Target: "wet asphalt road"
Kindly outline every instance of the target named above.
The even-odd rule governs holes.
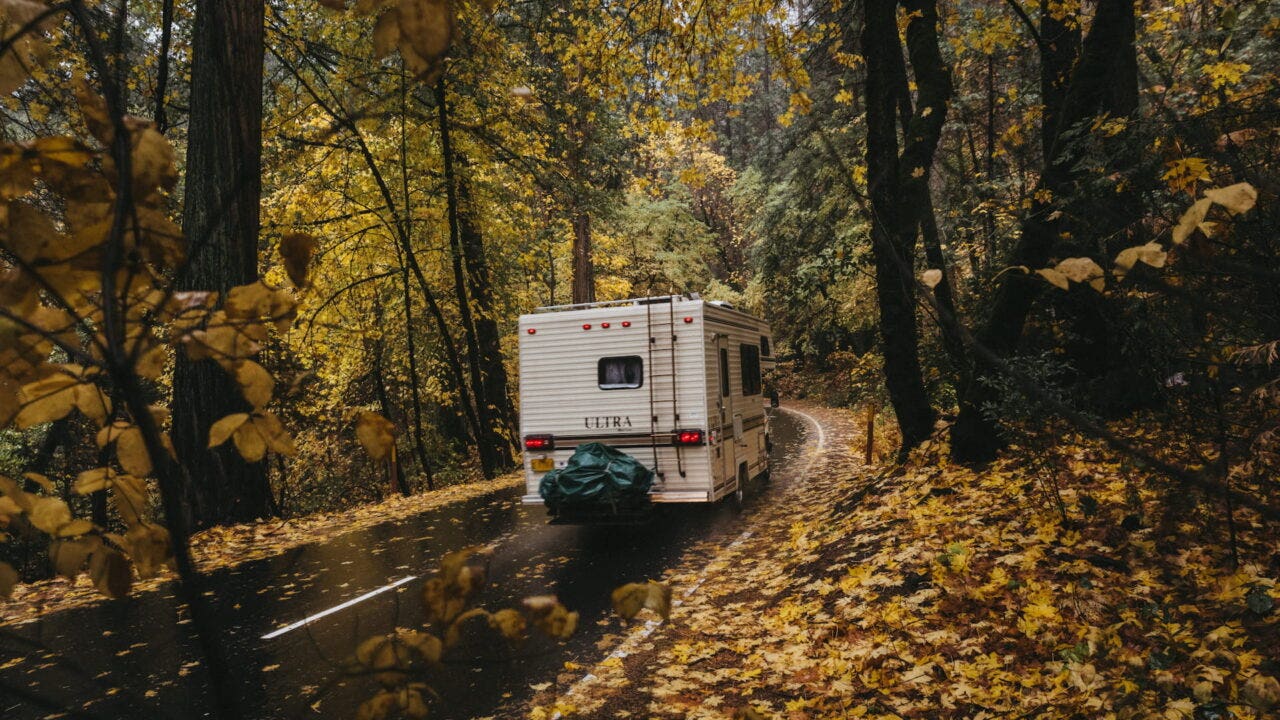
[[[377,691],[372,680],[340,678],[338,664],[363,638],[399,627],[421,627],[420,578],[266,641],[262,635],[409,576],[429,576],[442,554],[473,545],[497,545],[482,605],[491,610],[514,605],[524,596],[552,593],[581,615],[578,633],[565,644],[536,639],[514,653],[496,649],[450,663],[433,685],[443,695],[432,716],[440,718],[510,717],[515,706],[531,694],[530,684],[556,681],[568,662],[590,663],[600,655],[595,643],[617,626],[608,622],[610,590],[622,584],[658,576],[697,541],[723,537],[726,544],[741,531],[743,518],[789,481],[787,471],[800,452],[807,429],[798,415],[774,413],[773,482],[739,512],[728,501],[711,506],[662,507],[649,524],[636,527],[549,526],[542,506],[522,507],[519,490],[505,490],[343,536],[214,573],[213,605],[234,676],[238,706],[244,717],[260,719],[353,717],[357,704]],[[209,718],[205,675],[182,608],[168,588],[125,600],[57,613],[34,624],[0,630],[0,716],[12,720],[51,716],[109,718]]]

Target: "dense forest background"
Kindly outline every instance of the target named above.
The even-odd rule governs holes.
[[[1008,447],[1034,454],[1079,431],[1157,473],[1179,508],[1202,502],[1234,557],[1237,509],[1277,519],[1277,344],[1280,340],[1280,255],[1276,254],[1280,6],[1269,0],[1100,0],[556,1],[412,0],[37,2],[0,0],[1,223],[0,254],[0,521],[0,589],[51,573],[89,571],[108,595],[127,591],[129,573],[184,560],[188,535],[206,526],[323,511],[504,473],[518,461],[515,317],[538,306],[683,292],[729,301],[772,320],[783,365],[774,381],[784,394],[879,408],[903,454],[924,442],[943,443],[958,461],[986,462]]]

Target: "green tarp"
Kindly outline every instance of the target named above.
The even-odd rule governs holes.
[[[606,508],[614,510],[634,509],[648,502],[647,495],[654,479],[654,472],[630,455],[597,442],[578,446],[565,467],[549,471],[540,482],[540,495],[552,513],[558,513],[563,508]]]

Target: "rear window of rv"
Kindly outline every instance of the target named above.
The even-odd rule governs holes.
[[[604,390],[633,389],[641,387],[643,383],[643,361],[640,356],[602,357],[598,364],[598,383],[600,388]]]
[[[760,350],[758,346],[743,344],[740,348],[740,354],[742,381],[743,396],[751,396],[761,394]]]

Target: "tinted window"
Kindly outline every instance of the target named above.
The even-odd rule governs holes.
[[[600,388],[605,390],[632,389],[641,387],[643,383],[643,359],[638,356],[625,356],[621,357],[608,357],[600,359],[598,365],[598,383]]]
[[[761,335],[760,338],[760,352],[764,357],[768,357],[772,356],[769,337]]]
[[[744,396],[751,396],[761,394],[760,350],[758,346],[745,344],[740,346],[740,366],[742,378],[742,390]]]
[[[728,360],[728,351],[722,348],[719,352],[719,371],[721,390],[721,396],[727,396],[730,394],[730,384]]]

